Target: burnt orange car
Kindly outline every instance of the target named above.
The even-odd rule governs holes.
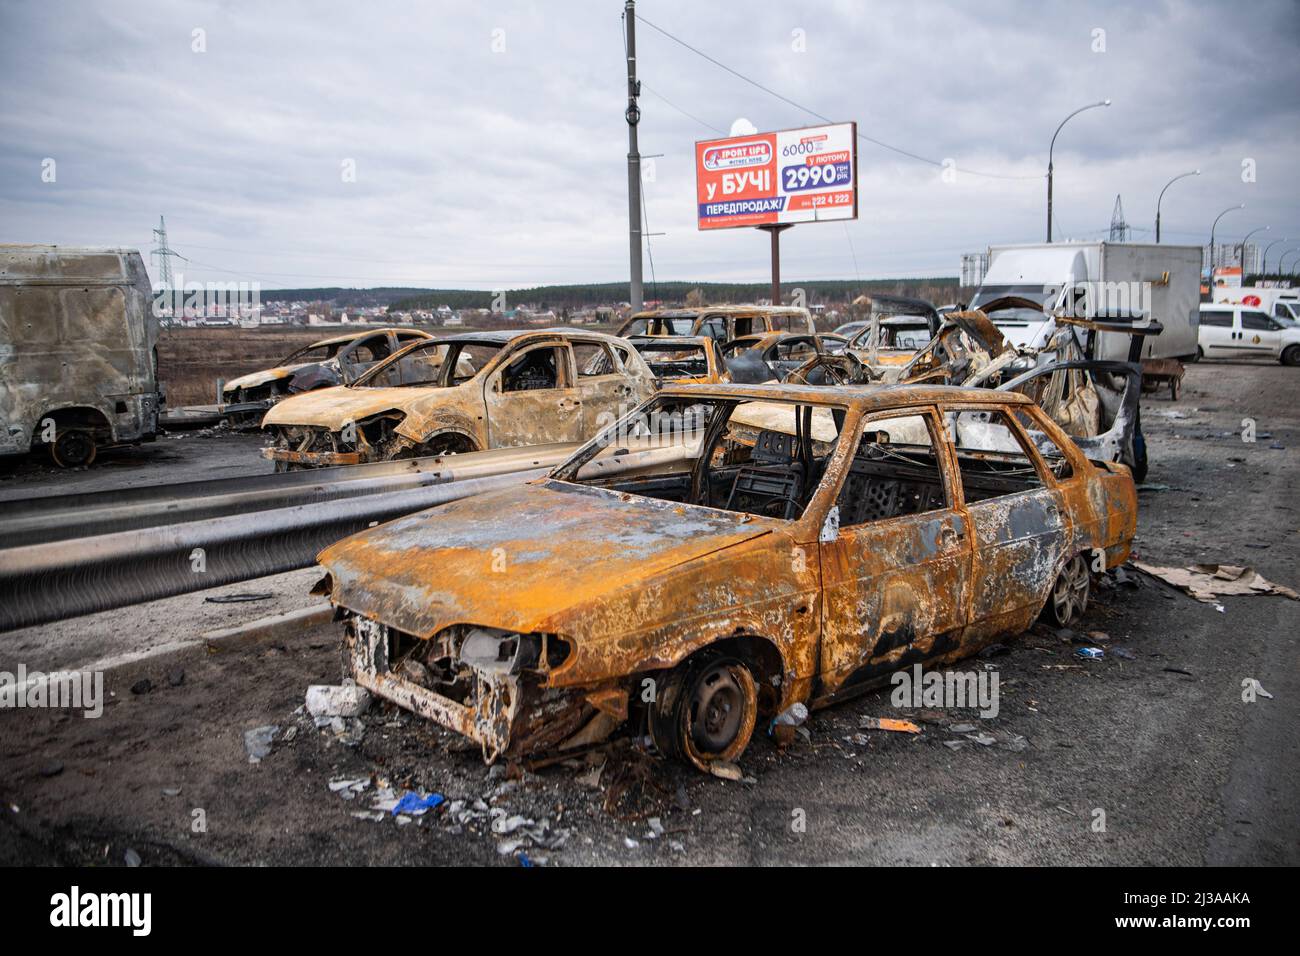
[[[358,684],[480,742],[487,761],[582,748],[623,729],[702,769],[742,754],[758,721],[801,701],[816,707],[886,680],[892,672],[917,662],[941,665],[971,654],[1001,635],[1025,630],[1043,611],[1062,624],[1086,608],[1092,573],[1127,559],[1136,521],[1136,489],[1125,466],[1089,460],[1060,428],[1022,394],[940,386],[826,387],[716,384],[670,386],[592,440],[546,478],[414,514],[341,541],[318,556],[328,575],[322,583],[345,620],[349,665]]]

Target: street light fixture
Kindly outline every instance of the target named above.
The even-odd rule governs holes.
[[[1245,203],[1241,203],[1235,206],[1230,207],[1222,211],[1213,221],[1210,235],[1208,279],[1207,285],[1212,301],[1213,291],[1214,270],[1215,252],[1215,230],[1220,220],[1228,213],[1235,210],[1245,208]]]
[[[1200,170],[1196,169],[1176,176],[1168,182],[1160,192],[1157,203],[1157,212],[1155,224],[1155,240],[1158,245],[1160,243],[1161,227],[1161,201],[1166,190],[1175,182],[1183,178],[1200,175]]]
[[[1068,121],[1076,115],[1087,110],[1100,107],[1108,107],[1112,104],[1110,98],[1105,100],[1083,106],[1065,117],[1057,128],[1052,138],[1049,148],[1049,164],[1047,180],[1047,242],[1052,243],[1053,179],[1054,166],[1053,162],[1054,144],[1061,130]]]
[[[1264,250],[1261,261],[1261,275],[1267,275],[1267,259],[1268,253],[1272,246],[1281,243],[1288,241],[1288,237],[1283,237],[1269,243]]]
[[[1278,267],[1279,275],[1284,274],[1284,270],[1283,263],[1287,255],[1298,253],[1300,253],[1300,248],[1288,250],[1283,252],[1279,258]]]
[[[1272,227],[1267,226],[1257,228],[1247,233],[1238,245],[1238,259],[1241,265],[1242,271],[1242,277],[1243,285],[1246,275],[1244,253],[1244,247],[1249,238],[1256,233],[1262,231],[1267,231]]]

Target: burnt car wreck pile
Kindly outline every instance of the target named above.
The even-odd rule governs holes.
[[[450,501],[344,538],[318,554],[322,581],[344,633],[346,670],[358,686],[477,743],[486,762],[535,765],[619,743],[725,776],[761,726],[878,687],[903,667],[943,667],[1045,618],[1061,627],[1086,611],[1094,576],[1127,561],[1137,521],[1134,470],[1141,469],[1137,364],[1091,359],[1099,333],[1156,334],[1154,329],[1060,318],[1049,348],[1036,352],[1011,346],[982,311],[875,314],[850,336],[817,334],[789,309],[724,307],[637,315],[622,337],[569,329],[442,336],[410,343],[344,385],[283,399],[264,418],[278,467],[299,468],[562,442],[585,442],[547,476]]]

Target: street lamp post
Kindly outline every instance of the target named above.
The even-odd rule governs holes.
[[[1280,255],[1278,265],[1279,275],[1284,274],[1284,268],[1283,264],[1286,256],[1298,253],[1300,253],[1300,248],[1287,250]]]
[[[1083,106],[1065,117],[1057,128],[1052,138],[1049,148],[1049,164],[1047,180],[1047,242],[1052,243],[1053,182],[1054,165],[1053,160],[1054,146],[1056,139],[1064,125],[1072,118],[1082,112],[1091,109],[1101,107],[1107,107],[1112,104],[1110,98],[1105,100]]]
[[[1215,252],[1215,230],[1219,221],[1221,220],[1223,216],[1232,211],[1245,208],[1245,204],[1242,203],[1224,210],[1213,221],[1210,235],[1209,256],[1208,279],[1207,285],[1211,301],[1213,300],[1214,264]]]
[[[1261,261],[1261,275],[1267,275],[1267,259],[1268,253],[1272,246],[1281,243],[1288,241],[1288,237],[1283,237],[1269,243],[1264,250]]]
[[[1267,226],[1257,228],[1247,233],[1238,245],[1238,257],[1242,270],[1242,281],[1245,285],[1246,272],[1245,268],[1244,251],[1245,245],[1249,238],[1256,233],[1262,231],[1267,231],[1272,227]]]
[[[1165,191],[1175,182],[1183,178],[1199,175],[1201,170],[1198,169],[1180,174],[1169,181],[1160,192],[1157,203],[1157,213],[1155,223],[1155,243],[1160,244],[1161,228],[1161,204]]]

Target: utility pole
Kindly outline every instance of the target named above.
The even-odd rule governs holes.
[[[640,86],[636,78],[635,27],[635,0],[625,0],[624,24],[625,22],[628,101],[625,116],[628,127],[628,201],[629,215],[630,293],[629,300],[632,312],[640,311],[643,307],[642,236],[641,179],[637,129],[640,117],[638,101]]]

